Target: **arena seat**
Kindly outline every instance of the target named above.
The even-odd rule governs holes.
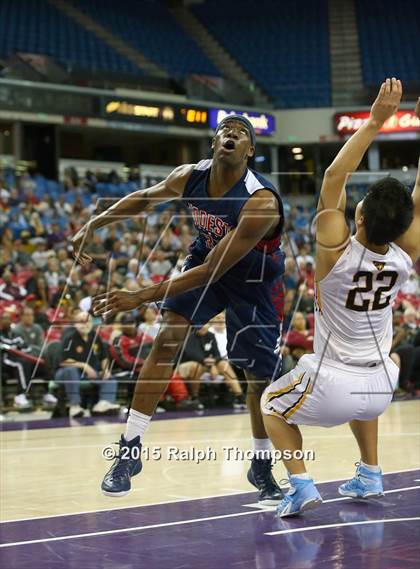
[[[1,0],[0,5],[0,56],[9,56],[16,52],[34,53],[51,56],[66,67],[74,67],[92,71],[99,70],[123,72],[141,76],[140,69],[91,32],[75,22],[46,0]]]
[[[200,48],[185,32],[180,26],[164,3],[139,0],[127,0],[118,3],[113,0],[75,0],[76,6],[98,21],[115,35],[120,37],[131,46],[140,51],[149,59],[163,68],[173,76],[181,78],[194,73],[220,77],[220,73],[207,58]]]
[[[286,0],[280,3],[272,0],[260,0],[257,4],[252,0],[213,0],[194,5],[190,8],[219,42],[226,49],[269,95],[279,107],[287,107],[291,108],[328,106],[330,102],[330,85],[328,15],[328,0],[302,0],[298,1]]]
[[[377,85],[383,81],[384,77],[396,76],[404,82],[419,82],[419,47],[420,19],[418,3],[413,0],[400,0],[397,4],[389,0],[371,0],[367,2],[357,0],[356,2],[360,49],[361,53],[363,78],[366,85]]]

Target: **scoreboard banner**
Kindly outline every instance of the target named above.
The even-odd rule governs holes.
[[[420,120],[412,110],[400,110],[385,122],[379,133],[384,134],[414,132],[420,132]],[[335,113],[334,118],[336,133],[343,136],[344,135],[352,134],[358,130],[368,119],[370,115],[369,111]]]
[[[120,122],[138,124],[140,128],[173,126],[206,130],[214,130],[222,119],[229,114],[239,114],[249,118],[258,136],[271,136],[275,131],[276,124],[274,115],[262,112],[228,108],[221,108],[160,100],[135,98],[97,90],[44,84],[29,84],[19,81],[11,81],[0,79],[0,110],[30,113],[37,115],[44,123],[49,114],[63,117],[63,123],[83,126],[89,124],[89,119],[103,119],[116,126]]]
[[[105,99],[103,109],[105,118],[111,118],[115,120],[129,120],[164,125],[187,126],[214,130],[222,119],[231,114],[238,114],[248,118],[255,129],[257,135],[264,136],[269,136],[275,132],[275,118],[272,114],[245,111],[236,109],[216,108],[183,105],[172,103],[152,103],[148,101],[137,101],[114,99]]]
[[[193,126],[197,128],[208,128],[208,114],[207,109],[193,106],[183,105],[175,103],[143,101],[125,100],[114,98],[104,98],[102,109],[103,118],[115,120],[134,121],[152,124],[182,126]]]
[[[247,118],[253,126],[257,135],[265,136],[269,136],[275,132],[275,118],[272,114],[253,112],[243,111],[231,109],[211,108],[209,111],[209,127],[214,130],[222,120],[227,116],[233,114],[241,115]]]

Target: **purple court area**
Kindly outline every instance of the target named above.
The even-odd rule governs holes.
[[[126,423],[127,419],[127,415],[121,412],[117,415],[113,416],[100,416],[86,417],[78,419],[69,419],[68,417],[49,419],[29,419],[21,418],[15,421],[5,421],[0,423],[0,432],[40,429],[63,428],[96,425],[114,423]],[[169,420],[187,418],[196,418],[214,416],[218,416],[248,413],[245,411],[233,410],[229,408],[218,408],[214,409],[208,409],[200,411],[169,411],[165,413],[157,414],[153,415],[153,421],[160,420]]]
[[[125,508],[110,511],[1,523],[0,563],[3,569],[51,569],[68,567],[120,569],[148,568],[153,569],[257,569],[347,568],[404,569],[420,567],[420,470],[384,475],[385,497],[367,502],[357,502],[338,496],[337,482],[318,484],[325,504],[299,518],[279,519],[272,510],[263,510],[255,506],[256,494],[249,493],[149,506]],[[110,502],[110,507],[116,507],[115,501]]]

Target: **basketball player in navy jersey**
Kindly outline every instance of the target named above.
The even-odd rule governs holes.
[[[200,327],[222,311],[226,309],[229,360],[244,369],[248,384],[247,404],[250,412],[253,437],[254,455],[247,478],[259,491],[259,501],[264,504],[276,504],[283,496],[271,473],[271,459],[259,451],[269,451],[270,443],[263,424],[259,401],[266,384],[278,376],[281,360],[276,350],[281,332],[282,310],[282,276],[284,269],[284,255],[279,249],[283,222],[283,207],[279,192],[269,181],[247,167],[248,159],[254,155],[256,141],[255,132],[248,118],[238,115],[230,115],[220,122],[212,141],[213,159],[178,167],[164,180],[151,188],[134,192],[91,220],[73,239],[75,258],[82,264],[92,260],[86,252],[94,231],[110,223],[135,216],[159,203],[180,198],[188,207],[199,235],[192,244],[181,274],[160,284],[134,292],[115,290],[94,299],[94,312],[108,317],[122,311],[133,310],[146,303],[163,301],[163,319],[161,328],[137,382],[125,433],[120,439],[120,453],[102,482],[102,492],[109,496],[124,496],[131,488],[130,478],[139,473],[142,467],[139,455],[144,434],[160,398],[166,389],[173,367],[174,357],[186,338],[191,326]]]

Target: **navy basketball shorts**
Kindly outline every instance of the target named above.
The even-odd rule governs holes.
[[[162,310],[169,310],[182,316],[196,328],[200,328],[215,316],[224,310],[226,311],[227,347],[229,361],[239,367],[247,369],[257,377],[272,381],[279,376],[281,369],[281,357],[279,353],[283,314],[284,296],[283,281],[282,276],[270,282],[246,280],[231,269],[216,283],[168,298],[163,302]],[[185,270],[197,265],[190,257],[185,265]]]

